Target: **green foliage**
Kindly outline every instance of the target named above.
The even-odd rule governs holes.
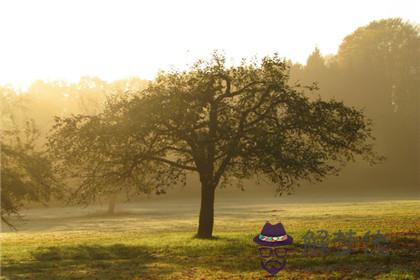
[[[162,72],[145,90],[133,95],[121,95],[109,101],[104,112],[95,116],[76,115],[68,118],[57,118],[50,141],[51,151],[61,163],[60,170],[72,177],[81,176],[83,180],[77,192],[86,199],[111,188],[135,185],[143,191],[185,181],[186,171],[198,171],[202,183],[214,189],[221,179],[263,177],[277,184],[279,192],[289,191],[300,179],[320,180],[329,174],[336,174],[342,164],[359,154],[372,163],[378,158],[372,151],[370,123],[360,111],[333,100],[324,101],[319,98],[312,100],[304,94],[304,89],[312,91],[313,87],[292,87],[288,85],[288,68],[286,63],[276,55],[264,58],[261,63],[244,61],[238,66],[226,66],[224,57],[215,53],[211,61],[200,61],[187,71]]]

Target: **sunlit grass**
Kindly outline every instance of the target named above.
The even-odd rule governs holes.
[[[260,231],[261,227],[266,220],[274,222],[281,221],[295,241],[285,270],[277,274],[279,279],[418,279],[420,275],[420,257],[419,253],[420,237],[420,201],[401,201],[395,202],[315,204],[259,204],[234,206],[230,204],[220,205],[216,215],[215,240],[201,240],[194,238],[196,223],[196,217],[192,211],[187,209],[178,210],[188,217],[177,217],[177,208],[167,208],[173,215],[165,215],[165,211],[145,218],[128,213],[114,217],[82,217],[70,219],[66,222],[79,226],[60,231],[34,231],[28,230],[16,233],[2,233],[2,274],[9,279],[266,279],[266,274],[259,266],[256,254],[256,247],[251,238]],[[350,256],[340,257],[331,254],[327,256],[304,256],[302,236],[309,229],[315,230],[324,229],[331,233],[335,231],[353,229],[359,237],[369,230],[373,233],[380,229],[391,241],[389,248],[392,253],[388,256],[365,256],[361,250],[356,250]],[[102,224],[96,230],[83,224],[95,225],[97,223]],[[159,225],[153,230],[152,225]]]

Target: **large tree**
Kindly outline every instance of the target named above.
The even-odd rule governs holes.
[[[315,96],[307,97],[304,90],[312,92],[314,87],[288,86],[288,65],[276,55],[264,58],[261,62],[244,60],[239,66],[227,66],[224,57],[216,53],[210,61],[200,61],[189,70],[160,73],[147,89],[133,95],[121,95],[108,103],[106,111],[96,116],[74,116],[70,118],[58,118],[50,139],[50,147],[61,163],[61,169],[84,179],[77,192],[81,198],[87,199],[112,188],[122,188],[133,184],[142,189],[163,188],[167,185],[185,181],[187,172],[197,172],[201,183],[201,204],[197,237],[211,238],[213,230],[215,189],[222,183],[256,177],[265,178],[276,184],[278,193],[290,192],[301,180],[319,181],[329,174],[336,174],[345,163],[358,154],[373,164],[379,157],[372,151],[371,123],[361,111],[334,100],[324,101]]]

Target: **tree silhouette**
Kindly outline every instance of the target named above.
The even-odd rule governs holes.
[[[305,72],[308,72],[307,76],[309,76],[309,80],[311,80],[312,76],[316,73],[318,75],[323,74],[323,72],[325,72],[327,68],[325,64],[325,60],[321,54],[319,49],[317,46],[308,58],[305,69]]]
[[[179,182],[184,182],[187,172],[197,172],[201,183],[201,204],[197,237],[211,238],[213,230],[215,189],[222,183],[258,177],[267,179],[275,184],[279,193],[290,193],[300,180],[319,181],[329,174],[336,174],[345,163],[358,154],[373,164],[379,157],[372,151],[371,123],[360,111],[333,100],[327,101],[305,96],[304,91],[313,92],[313,87],[288,86],[288,65],[276,55],[264,58],[260,63],[243,61],[239,66],[226,66],[225,59],[222,55],[215,53],[210,61],[199,61],[191,69],[184,71],[161,72],[148,88],[134,95],[122,95],[110,101],[104,113],[96,116],[75,116],[68,118],[57,118],[50,140],[51,151],[60,162],[59,170],[84,179],[75,194],[84,201],[112,187],[136,186],[141,191],[155,189],[159,192],[167,186]]]

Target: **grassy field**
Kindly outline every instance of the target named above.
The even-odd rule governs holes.
[[[39,209],[26,213],[26,222],[19,224],[19,232],[1,232],[2,249],[2,279],[268,279],[268,274],[259,267],[256,245],[251,241],[267,220],[273,223],[282,222],[288,233],[295,238],[286,268],[272,278],[279,279],[420,279],[420,200],[394,201],[322,203],[280,203],[274,199],[254,201],[221,201],[216,204],[215,240],[198,240],[193,237],[197,226],[198,202],[174,201],[123,204],[119,213],[113,216],[105,216],[96,208],[81,209],[69,208],[59,208]],[[361,248],[356,246],[348,256],[338,256],[331,253],[324,256],[316,254],[304,255],[302,237],[309,228],[313,231],[324,229],[331,234],[339,230],[346,231],[351,229],[361,236],[367,231],[375,232],[379,229],[390,240],[388,256],[366,256]]]

